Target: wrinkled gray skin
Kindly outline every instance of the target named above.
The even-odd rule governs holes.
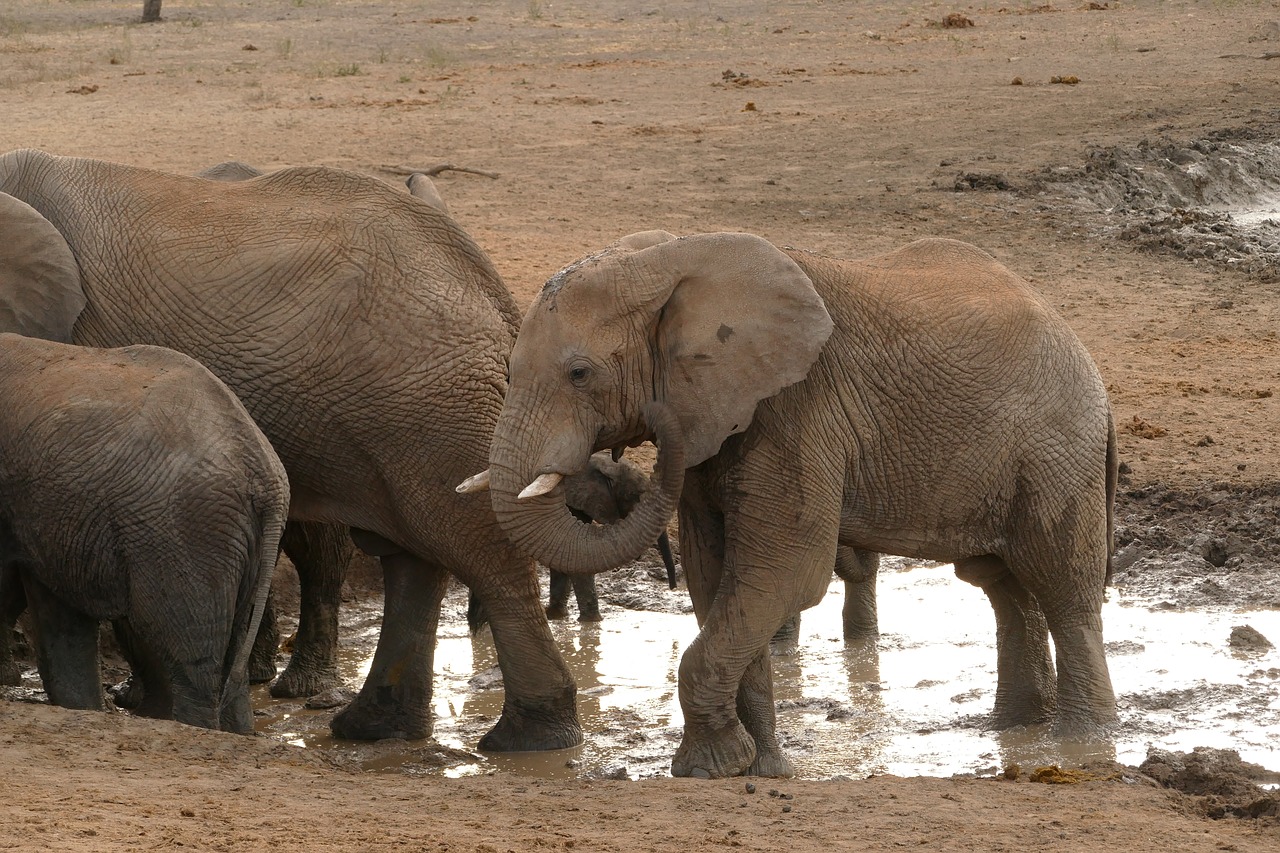
[[[127,653],[153,686],[144,712],[194,725],[252,733],[246,666],[250,645],[265,603],[290,500],[284,467],[236,397],[204,367],[177,352],[145,345],[103,351],[2,333],[0,343],[0,513],[0,577],[6,578],[1,600],[18,600],[17,580],[30,610],[39,672],[51,703],[78,709],[104,709],[98,651],[99,622],[112,619],[128,644]]]
[[[842,608],[842,631],[844,640],[851,643],[871,640],[879,636],[876,591],[875,583],[879,565],[879,555],[840,545],[837,549],[835,573],[844,583],[845,593]],[[794,645],[799,640],[801,613],[796,613],[787,619],[773,636],[771,643],[783,646]]]
[[[275,655],[281,641],[276,621],[274,596],[270,599],[250,661],[250,678],[253,683],[273,681],[268,691],[276,698],[311,696],[342,685],[337,666],[339,615],[342,585],[351,562],[358,558],[346,527],[294,519],[286,528],[282,547],[298,572],[300,597],[299,622],[289,661],[284,672],[276,676]],[[225,161],[203,170],[196,175],[210,180],[241,181],[265,175],[262,170],[241,161]],[[447,214],[447,206],[428,176],[416,172],[405,181],[411,194]],[[139,700],[125,698],[123,704]]]
[[[0,192],[25,202],[63,237],[79,268],[62,289],[85,300],[84,310],[43,318],[79,343],[104,346],[152,342],[199,359],[235,392],[273,445],[289,473],[292,518],[348,526],[357,545],[381,560],[386,590],[382,630],[371,670],[357,699],[333,719],[334,734],[347,738],[425,737],[432,731],[431,672],[439,609],[451,571],[485,600],[507,692],[502,716],[479,746],[500,751],[564,748],[581,742],[573,684],[540,607],[533,561],[508,543],[484,495],[457,495],[454,485],[487,462],[488,444],[506,389],[504,368],[520,321],[514,301],[487,257],[451,218],[421,200],[364,175],[317,167],[292,168],[229,183],[23,149],[0,156]],[[39,315],[42,309],[29,306],[14,314]]]
[[[490,450],[490,496],[511,540],[549,568],[592,573],[635,557],[678,503],[681,556],[701,631],[680,662],[679,689],[686,729],[671,766],[674,776],[789,775],[793,769],[776,744],[768,642],[785,619],[821,600],[840,547],[955,563],[958,576],[985,589],[997,621],[998,681],[993,721],[1002,727],[1054,718],[1058,734],[1097,736],[1115,721],[1114,697],[1104,655],[1100,611],[1108,575],[1116,468],[1114,433],[1106,391],[1090,356],[1057,313],[1022,280],[973,246],[947,240],[921,240],[884,256],[849,262],[776,247],[750,234],[709,234],[677,239],[664,232],[644,232],[571,265],[550,280],[527,313],[510,360],[510,387]],[[564,509],[563,485],[541,496],[517,497],[542,475],[578,473],[595,450],[632,446],[653,435],[659,448],[655,487],[625,521],[607,527],[582,525]],[[1051,633],[1056,651],[1056,675],[1047,641]]]
[[[567,478],[565,485],[567,507],[581,522],[611,524],[626,517],[635,506],[649,486],[648,476],[635,464],[624,458],[613,460],[609,452],[593,454],[583,475]],[[565,619],[568,615],[568,599],[571,589],[575,596],[579,613],[578,622],[602,622],[593,574],[568,574],[550,571],[549,602],[546,608],[547,619]],[[674,589],[676,584],[676,569],[666,529],[659,534],[655,547],[663,558],[670,588]],[[473,594],[469,598],[467,616],[469,628],[473,634],[485,623],[486,617],[478,599]]]

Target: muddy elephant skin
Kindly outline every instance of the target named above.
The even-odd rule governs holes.
[[[513,541],[551,569],[591,573],[635,556],[665,522],[662,514],[678,501],[681,556],[701,631],[682,658],[678,681],[686,728],[671,771],[681,776],[788,775],[793,770],[776,742],[768,641],[787,617],[821,600],[840,547],[954,563],[959,577],[983,587],[997,615],[998,677],[993,723],[1004,726],[1048,720],[1065,736],[1104,736],[1116,713],[1103,647],[1100,611],[1108,574],[1117,459],[1108,397],[1094,362],[1060,316],[1020,278],[975,247],[947,239],[924,239],[882,256],[851,262],[776,247],[751,234],[723,233],[676,238],[665,232],[643,232],[587,257],[552,276],[526,314],[510,363],[511,386],[493,440],[488,472],[492,505]],[[580,471],[590,453],[633,445],[653,436],[659,446],[658,482],[625,522],[603,528],[579,524],[566,510],[559,478]]]

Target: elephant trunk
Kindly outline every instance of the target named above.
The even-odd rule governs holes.
[[[512,442],[502,440],[501,424],[495,437],[491,459],[490,492],[496,516],[514,545],[550,569],[573,574],[592,574],[609,570],[639,557],[665,531],[682,491],[684,472],[684,438],[677,418],[664,404],[650,403],[643,412],[646,423],[654,433],[659,452],[652,485],[629,515],[616,523],[604,525],[584,523],[573,516],[565,501],[565,486],[560,484],[546,494],[521,499],[517,496],[538,476],[533,469],[537,455],[523,451]]]

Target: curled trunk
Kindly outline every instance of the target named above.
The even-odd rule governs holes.
[[[626,519],[610,525],[584,523],[573,516],[566,504],[563,483],[546,494],[521,500],[518,496],[539,474],[535,469],[537,455],[511,441],[495,438],[491,469],[490,489],[495,513],[512,542],[543,565],[565,573],[599,573],[638,558],[665,531],[683,488],[684,466],[683,438],[677,418],[665,405],[650,402],[643,415],[654,436],[659,450],[651,487]]]

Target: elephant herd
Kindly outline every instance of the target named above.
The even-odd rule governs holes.
[[[102,708],[97,625],[111,620],[142,688],[145,711],[203,726],[250,732],[249,661],[281,540],[303,579],[302,645],[280,689],[305,692],[335,677],[336,565],[352,544],[380,561],[385,586],[382,629],[369,673],[356,698],[331,721],[339,738],[424,738],[431,733],[432,660],[442,598],[451,575],[467,584],[492,631],[505,691],[502,714],[478,745],[493,751],[553,750],[581,743],[574,682],[554,643],[540,599],[535,561],[550,568],[559,595],[663,542],[673,514],[699,632],[680,662],[678,692],[686,723],[671,769],[676,776],[793,775],[776,737],[769,641],[783,624],[821,599],[834,567],[850,586],[846,633],[873,632],[876,553],[946,561],[989,596],[997,627],[996,726],[1052,721],[1062,737],[1103,734],[1116,718],[1099,617],[1110,564],[1117,445],[1107,396],[1094,362],[1060,316],[1019,277],[971,245],[924,239],[887,254],[854,262],[778,247],[750,234],[638,232],[568,265],[548,281],[523,317],[491,260],[455,222],[428,178],[416,176],[407,192],[351,171],[301,166],[265,174],[237,165],[188,176],[24,149],[0,156],[0,676],[16,611],[29,607],[40,673],[53,703]],[[649,440],[659,447],[651,482],[629,469],[622,453]],[[591,506],[593,488],[610,496],[603,509]]]

